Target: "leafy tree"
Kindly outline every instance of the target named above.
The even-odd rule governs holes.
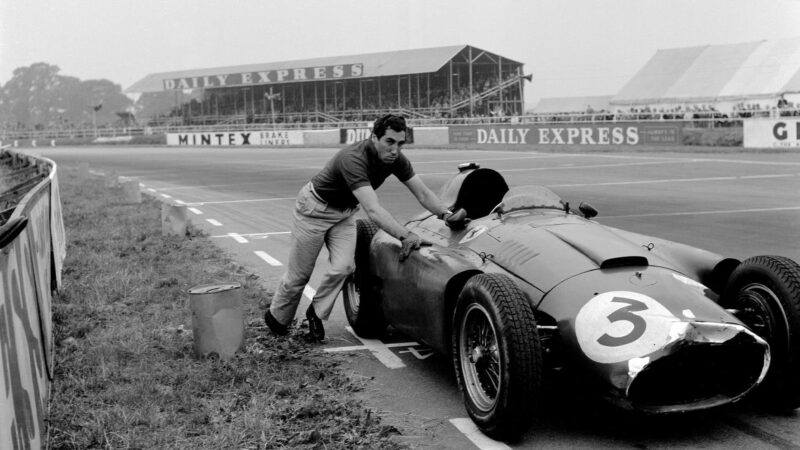
[[[121,86],[104,79],[82,81],[74,77],[59,75],[60,67],[41,62],[27,67],[17,68],[13,73],[12,79],[0,88],[0,125],[8,129],[31,129],[89,127],[93,125],[93,113],[97,126],[112,125],[120,119],[116,113],[129,110],[133,103],[122,93]]]

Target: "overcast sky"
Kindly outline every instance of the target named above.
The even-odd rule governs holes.
[[[61,67],[61,74],[86,79],[105,78],[122,85],[123,89],[152,72],[224,66],[439,46],[467,44],[522,62],[534,81],[526,87],[526,107],[531,109],[540,98],[615,94],[658,49],[744,42],[800,36],[800,0],[397,0],[393,1],[343,0],[239,0],[233,1],[193,0],[0,0],[0,83],[6,84],[15,68],[41,61]]]

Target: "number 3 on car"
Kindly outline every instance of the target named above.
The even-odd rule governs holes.
[[[578,343],[588,358],[600,363],[615,363],[650,354],[670,342],[669,336],[672,324],[680,320],[658,301],[640,293],[624,291],[612,291],[599,294],[590,299],[577,314],[575,325]]]

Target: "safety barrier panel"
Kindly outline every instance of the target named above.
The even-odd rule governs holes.
[[[45,420],[47,416],[50,387],[53,376],[52,291],[61,286],[61,270],[66,252],[66,246],[56,165],[52,160],[16,154],[16,157],[28,158],[31,164],[45,165],[50,173],[26,194],[15,208],[8,221],[0,229],[0,362],[4,379],[0,384],[0,449],[26,448],[40,448],[46,446],[46,433]]]

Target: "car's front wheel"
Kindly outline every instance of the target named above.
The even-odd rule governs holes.
[[[542,350],[532,306],[513,280],[502,274],[481,274],[473,277],[466,283],[459,297],[454,316],[453,329],[453,357],[457,378],[469,416],[484,433],[497,439],[512,439],[522,432],[536,410],[542,383]]]
[[[755,394],[763,400],[765,405],[778,410],[792,410],[800,407],[800,323],[800,265],[788,258],[777,256],[756,256],[745,260],[732,272],[727,286],[721,298],[721,304],[726,308],[733,310],[736,316],[755,333],[768,342],[770,346],[771,362],[766,377]]]
[[[343,303],[347,319],[354,332],[361,337],[372,338],[380,336],[385,330],[387,325],[380,305],[369,277],[370,262],[369,249],[372,240],[378,229],[374,223],[368,220],[356,220],[357,238],[355,256],[355,271],[346,281],[343,287]]]

